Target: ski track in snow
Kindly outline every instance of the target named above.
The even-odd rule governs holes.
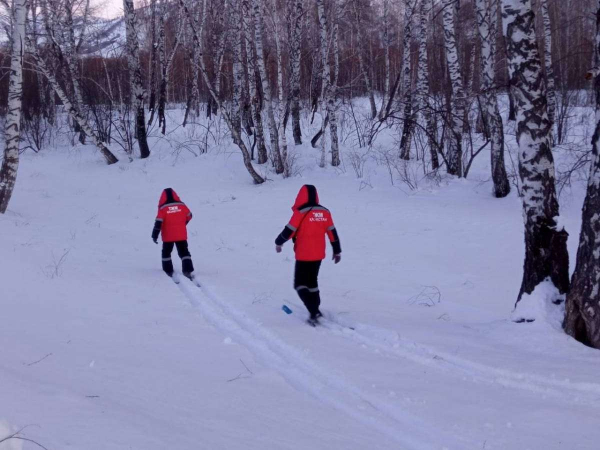
[[[558,398],[577,404],[584,403],[589,406],[600,407],[598,400],[600,396],[600,384],[583,382],[574,382],[543,377],[538,375],[522,373],[494,367],[459,357],[413,342],[403,340],[393,331],[364,324],[347,322],[327,312],[321,325],[337,335],[350,339],[360,344],[376,349],[381,353],[406,359],[416,363],[442,371],[446,373],[470,377],[473,381],[488,384],[498,384],[506,387],[524,390]]]
[[[374,428],[400,443],[403,449],[413,449],[417,450],[475,448],[463,440],[425,422],[405,411],[401,407],[389,403],[364,391],[345,380],[342,376],[317,365],[298,349],[288,344],[279,337],[255,321],[230,306],[216,295],[202,282],[202,286],[197,286],[189,282],[181,282],[178,286],[190,302],[203,316],[208,322],[246,348],[265,365],[275,370],[293,387],[314,397],[366,425]]]

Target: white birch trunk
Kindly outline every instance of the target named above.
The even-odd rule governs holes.
[[[414,8],[416,5],[416,1],[405,2],[403,49],[403,104],[404,108],[403,119],[403,127],[400,145],[400,155],[401,159],[410,160],[410,150],[415,120],[416,118],[413,112],[412,78],[411,57],[412,25]]]
[[[454,10],[454,0],[443,0],[444,7],[443,11],[444,41],[446,56],[452,91],[451,111],[448,112],[447,121],[449,125],[449,137],[447,141],[446,161],[448,173],[459,177],[463,177],[462,158],[462,139],[465,105],[465,97],[458,52],[455,27]]]
[[[294,0],[291,20],[290,53],[290,97],[293,134],[295,145],[302,145],[302,135],[300,121],[300,81],[301,59],[301,49],[303,18],[304,13],[303,0]]]
[[[243,25],[241,13],[241,0],[231,0],[231,8],[232,12],[231,16],[233,55],[233,62],[232,66],[233,74],[233,90],[231,112],[231,119],[237,132],[241,134],[241,109],[243,85],[242,50],[242,25]]]
[[[274,13],[272,13],[273,28],[276,47],[277,67],[277,80],[279,107],[279,116],[280,120],[279,125],[279,134],[281,141],[281,154],[284,167],[284,176],[289,178],[288,151],[287,147],[286,124],[287,120],[286,115],[286,104],[284,96],[284,88],[282,44],[281,41],[282,33],[280,25]],[[275,11],[275,3],[273,7]]]
[[[502,12],[504,31],[507,42],[508,65],[512,89],[517,107],[517,140],[519,147],[519,171],[522,184],[522,197],[526,247],[523,279],[517,303],[521,300],[523,294],[531,294],[538,285],[548,278],[552,281],[560,294],[567,293],[569,286],[568,272],[569,266],[566,245],[568,234],[557,222],[559,208],[555,188],[555,173],[553,157],[550,144],[551,124],[548,117],[546,98],[546,89],[535,32],[534,15],[531,6],[531,0],[502,0],[503,4]]]
[[[439,167],[437,127],[432,115],[430,99],[429,71],[427,41],[429,19],[428,15],[429,9],[433,8],[433,0],[422,0],[420,11],[419,46],[419,55],[417,88],[418,102],[420,113],[426,125],[427,138],[429,145],[432,169],[436,171]]]
[[[554,68],[552,60],[552,30],[549,12],[548,0],[541,0],[541,6],[544,30],[544,59],[546,76],[548,108],[548,114],[550,122],[554,125],[556,114],[556,93]]]
[[[384,89],[382,97],[382,105],[379,114],[380,120],[384,116],[390,92],[390,52],[389,23],[389,0],[383,0],[383,30],[382,43],[384,47],[385,62],[384,83]]]
[[[323,0],[316,0],[320,32],[320,44],[322,71],[322,99],[323,105],[322,109],[327,113],[322,122],[321,131],[324,132],[328,122],[330,131],[331,141],[332,165],[336,166],[340,164],[337,130],[336,101],[336,87],[332,84],[331,77],[331,66],[329,58],[328,24]],[[322,150],[321,166],[325,166],[325,151],[324,143],[322,143]],[[336,65],[339,57],[337,46],[334,41],[334,49]],[[331,33],[335,41],[337,38],[337,33]],[[337,71],[333,75],[337,75]]]
[[[7,112],[4,132],[5,142],[4,157],[0,171],[0,213],[5,214],[16,182],[19,163],[19,147],[21,131],[21,112],[23,88],[23,58],[25,46],[25,24],[27,12],[27,0],[13,0],[12,11],[11,56]]]
[[[594,80],[596,107],[595,121],[596,125],[592,140],[592,158],[586,195],[582,213],[582,226],[580,236],[575,269],[571,282],[571,287],[566,299],[566,315],[564,324],[566,333],[580,341],[595,348],[600,349],[600,181],[600,71],[597,66],[593,71],[588,74],[588,78]],[[595,63],[600,62],[600,2],[597,1],[595,47]]]
[[[284,166],[279,147],[279,135],[275,118],[272,100],[273,99],[265,65],[264,57],[263,38],[264,24],[263,20],[264,14],[262,10],[262,0],[252,0],[252,5],[255,31],[254,38],[256,49],[256,62],[258,67],[263,89],[265,105],[267,109],[268,124],[272,156],[274,163],[276,173],[280,174],[284,172]]]
[[[130,81],[131,99],[131,103],[136,115],[136,134],[141,158],[146,158],[151,154],[148,146],[146,133],[144,104],[145,94],[143,83],[139,57],[139,43],[137,35],[136,19],[133,0],[123,0],[123,4],[125,16],[126,28],[127,57]]]
[[[476,8],[481,54],[481,85],[483,101],[482,112],[486,118],[491,140],[491,163],[495,197],[500,198],[507,196],[511,190],[504,163],[504,135],[503,124],[498,105],[496,92],[494,88],[495,74],[496,40],[495,28],[491,22],[497,20],[497,4],[495,0],[476,0]]]
[[[251,106],[251,111],[254,124],[254,131],[256,139],[256,145],[258,148],[257,164],[265,164],[268,160],[268,155],[265,143],[263,123],[261,113],[260,100],[258,91],[256,75],[257,71],[255,62],[252,23],[250,5],[250,0],[242,0],[243,8],[243,16],[246,54],[246,63]]]

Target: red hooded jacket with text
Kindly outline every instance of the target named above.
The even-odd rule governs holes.
[[[294,248],[296,260],[305,261],[311,261],[324,260],[326,253],[325,235],[327,235],[332,245],[334,254],[341,254],[341,248],[339,238],[330,211],[326,208],[320,205],[317,190],[313,185],[304,185],[299,192],[292,208],[293,214],[288,224],[276,240],[276,245],[281,245],[291,238],[294,239]]]
[[[187,240],[187,224],[192,218],[192,214],[188,207],[183,203],[175,191],[170,188],[166,188],[163,192],[160,198],[156,220],[157,223],[161,223],[160,229],[163,242],[174,242]]]

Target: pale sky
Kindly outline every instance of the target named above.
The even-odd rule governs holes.
[[[91,4],[98,8],[97,15],[104,18],[113,18],[122,15],[123,9],[123,4],[122,0],[91,0]],[[134,1],[135,6],[137,7],[138,2]]]

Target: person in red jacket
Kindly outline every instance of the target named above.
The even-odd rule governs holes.
[[[317,190],[313,185],[304,185],[299,192],[292,208],[293,214],[289,222],[277,238],[275,242],[277,254],[282,251],[282,244],[293,238],[296,261],[295,268],[294,287],[310,314],[310,320],[313,325],[322,315],[319,308],[321,302],[318,284],[318,276],[321,263],[325,256],[325,235],[327,235],[331,243],[335,265],[341,261],[341,246],[338,234],[333,222],[331,213],[328,209],[320,205]]]
[[[192,259],[188,248],[187,235],[187,225],[192,218],[192,214],[189,209],[172,188],[163,189],[159,202],[157,215],[152,234],[153,241],[158,245],[158,237],[161,233],[163,242],[162,255],[162,269],[172,278],[174,270],[171,255],[174,247],[176,246],[178,254],[182,261],[182,272],[186,277],[191,278],[194,270]]]

